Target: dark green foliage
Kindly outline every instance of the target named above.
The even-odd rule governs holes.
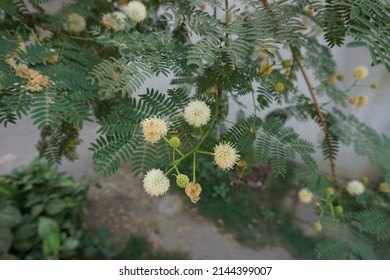
[[[1,239],[0,256],[7,259],[11,258],[30,259],[70,258],[76,255],[85,230],[79,225],[79,218],[86,210],[86,197],[89,185],[77,183],[69,174],[57,172],[57,167],[50,165],[43,159],[36,159],[29,164],[16,169],[10,174],[0,178],[0,235]]]
[[[384,241],[390,237],[390,225],[389,210],[373,208],[371,209],[364,210],[356,214],[356,222],[358,223],[359,229],[363,232],[370,233],[376,235],[378,241]]]
[[[80,128],[76,126],[76,127],[64,122],[58,127],[54,129],[48,126],[44,127],[41,131],[41,137],[36,147],[38,151],[40,156],[47,158],[50,163],[60,163],[63,156],[70,160],[74,160],[78,158],[78,154],[76,150],[76,146],[81,143],[81,139],[79,139],[79,132]]]
[[[271,162],[274,172],[277,174],[285,175],[287,171],[287,165],[286,161],[293,158],[296,154],[300,155],[309,170],[314,173],[318,172],[318,168],[315,162],[310,155],[314,152],[314,146],[309,142],[300,138],[298,134],[290,127],[284,127],[280,121],[276,120],[268,119],[262,126],[256,146],[256,156],[261,163],[265,164]]]
[[[335,109],[331,115],[333,119],[332,124],[330,128],[333,134],[338,136],[340,140],[346,146],[352,145],[356,153],[362,156],[368,157],[371,162],[379,167],[383,170],[384,176],[386,182],[390,177],[389,152],[390,140],[387,136],[378,134],[377,132],[360,121],[353,115],[347,117],[339,110]]]
[[[347,45],[349,47],[363,47],[368,48],[372,60],[374,65],[383,64],[390,73],[390,58],[388,37],[389,33],[388,25],[389,25],[390,12],[389,1],[353,0],[330,0],[325,4],[324,9],[320,10],[319,16],[321,20],[321,24],[324,28],[326,40],[331,47],[335,45],[342,45],[346,36],[350,36],[355,40]]]

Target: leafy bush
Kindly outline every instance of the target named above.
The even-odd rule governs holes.
[[[0,253],[2,258],[41,259],[55,258],[67,259],[77,256],[81,241],[85,234],[85,229],[80,220],[80,216],[86,212],[86,197],[90,182],[82,184],[73,179],[70,174],[57,171],[57,167],[50,164],[44,159],[35,159],[29,164],[16,169],[8,175],[0,177],[0,230],[1,242]]]
[[[8,175],[0,177],[0,259],[134,259],[178,259],[187,258],[183,254],[173,253],[152,249],[148,240],[141,236],[130,236],[127,244],[122,246],[111,241],[112,233],[103,226],[95,229],[89,227],[81,221],[81,216],[86,213],[87,192],[91,185],[98,185],[95,181],[89,180],[84,184],[77,182],[69,173],[58,172],[56,166],[48,163],[45,159],[35,159],[27,165],[15,169]]]

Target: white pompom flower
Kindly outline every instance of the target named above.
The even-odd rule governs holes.
[[[313,193],[306,188],[302,188],[298,193],[298,196],[301,202],[306,203],[310,203],[312,201],[313,197]]]
[[[125,26],[126,15],[124,13],[120,12],[113,12],[111,15],[111,24],[114,31],[117,31],[124,30]]]
[[[353,76],[356,80],[360,80],[365,79],[368,75],[368,71],[366,67],[364,66],[359,66],[355,68],[354,68],[353,72]]]
[[[145,192],[152,196],[156,197],[164,195],[168,190],[170,186],[170,183],[168,178],[164,174],[162,170],[158,169],[150,169],[145,176],[143,181],[143,185]]]
[[[133,21],[136,22],[140,22],[146,19],[147,13],[146,8],[144,4],[138,1],[131,1],[125,6],[124,11],[129,18]]]
[[[218,166],[220,168],[224,170],[228,169],[232,169],[234,166],[238,161],[240,157],[237,151],[234,147],[230,142],[226,142],[226,143],[222,142],[214,147],[214,164]]]
[[[86,27],[86,22],[84,18],[80,15],[76,13],[73,13],[68,15],[67,27],[69,31],[74,32],[79,32],[83,31]]]
[[[141,125],[143,129],[143,134],[146,141],[153,144],[158,142],[162,137],[166,136],[168,128],[166,123],[163,119],[157,118],[153,117],[155,118],[150,118],[146,119],[141,122]]]
[[[359,181],[355,180],[351,180],[353,181],[348,182],[347,186],[347,190],[350,195],[355,196],[359,195],[364,193],[365,189],[364,184]]]
[[[210,121],[211,111],[209,107],[208,107],[206,103],[202,101],[195,100],[193,101],[192,101],[185,107],[184,112],[184,118],[186,122],[192,126],[199,128],[200,127],[208,123],[209,119]]]

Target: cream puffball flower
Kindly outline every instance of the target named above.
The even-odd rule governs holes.
[[[365,79],[368,75],[368,71],[366,67],[364,66],[359,66],[355,68],[354,68],[353,72],[353,76],[356,80],[360,80]]]
[[[301,202],[306,203],[310,203],[312,201],[313,197],[313,193],[306,188],[302,188],[298,193],[298,196]]]
[[[125,24],[126,16],[124,13],[120,12],[113,12],[110,16],[110,22],[113,30],[117,31],[124,30]]]
[[[67,26],[69,31],[75,32],[79,32],[83,31],[86,27],[86,22],[84,18],[80,15],[76,13],[73,13],[68,15],[68,19]]]
[[[146,141],[153,144],[158,142],[162,137],[166,136],[168,128],[166,123],[163,119],[157,118],[149,118],[144,120],[140,123],[143,129],[143,134]]]
[[[232,169],[234,166],[238,161],[240,157],[237,152],[237,151],[233,146],[231,143],[227,142],[228,143],[221,143],[215,146],[214,149],[214,163],[219,167],[224,170],[228,169]]]
[[[184,112],[184,118],[187,123],[193,126],[198,128],[206,124],[210,120],[211,112],[210,108],[207,106],[205,102],[196,100],[192,101],[185,107]]]
[[[164,174],[162,170],[158,169],[153,169],[149,171],[148,171],[144,178],[143,183],[143,185],[145,192],[152,196],[157,197],[165,194],[168,190],[170,186],[169,179]]]
[[[144,4],[138,1],[131,1],[128,3],[129,4],[125,6],[124,11],[129,18],[133,21],[136,22],[140,22],[146,19],[147,13],[146,8]]]
[[[355,196],[359,195],[363,193],[364,193],[365,189],[364,185],[359,181],[355,180],[351,180],[353,181],[348,182],[347,186],[347,190],[350,195]]]

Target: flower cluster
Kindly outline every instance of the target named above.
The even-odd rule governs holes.
[[[143,134],[146,141],[153,144],[158,142],[162,137],[166,136],[168,128],[166,123],[163,119],[157,118],[149,118],[144,120],[140,123],[143,129]]]
[[[273,70],[272,66],[274,66],[269,62],[268,61],[263,63],[260,66],[260,74],[266,76],[272,75],[271,74]]]
[[[187,105],[184,110],[184,118],[186,122],[192,126],[199,128],[200,127],[206,124],[207,124],[210,119],[211,114],[211,110],[210,109],[205,102],[196,100],[194,100]]]
[[[312,201],[313,197],[313,193],[306,188],[302,188],[298,193],[298,196],[301,202],[306,203],[310,203]]]
[[[237,152],[237,151],[231,143],[227,142],[228,143],[221,143],[215,146],[214,149],[214,163],[219,167],[224,170],[228,169],[232,169],[234,166],[238,161],[240,157]]]
[[[114,29],[112,30],[117,31],[124,30],[125,26],[126,19],[126,15],[124,13],[120,12],[114,12],[110,14],[104,14],[102,18],[102,22],[105,26],[105,27],[109,29]]]
[[[240,158],[239,154],[231,142],[221,142],[214,147],[213,153],[206,151],[201,151],[196,148],[192,151],[185,154],[179,150],[181,141],[177,136],[173,136],[168,140],[166,136],[168,132],[168,127],[166,122],[162,118],[153,117],[142,120],[140,124],[142,128],[144,138],[146,142],[153,144],[157,143],[162,138],[173,150],[173,156],[172,167],[166,172],[168,174],[175,169],[177,173],[176,178],[176,183],[180,188],[184,188],[187,195],[194,204],[200,199],[201,187],[196,181],[196,154],[200,154],[213,155],[215,165],[224,170],[231,169],[236,165]],[[211,110],[205,102],[197,100],[193,100],[184,108],[183,117],[187,123],[197,128],[203,126],[209,122],[211,115]],[[166,180],[168,180],[161,170],[153,169],[146,174],[144,181],[144,188],[146,192],[154,196],[163,195],[168,188]],[[191,155],[192,153],[194,157],[194,171],[192,183],[187,175],[180,173],[177,166],[185,158]],[[176,153],[182,157],[175,160]]]
[[[368,103],[369,99],[368,96],[351,96],[348,100],[349,104],[357,107],[357,109],[364,105]]]
[[[152,196],[157,197],[165,194],[168,190],[170,186],[169,180],[160,169],[153,169],[149,171],[148,171],[144,178],[143,183],[145,192],[151,195]]]
[[[15,71],[16,75],[17,76],[21,78],[27,79],[28,81],[26,89],[32,92],[37,92],[41,91],[48,86],[49,82],[49,79],[45,76],[41,74],[37,71],[29,68],[27,65],[23,64],[18,65],[12,58],[8,58],[7,60],[6,58],[6,63],[12,67]]]
[[[366,67],[364,66],[360,66],[356,67],[353,71],[353,77],[357,80],[361,80],[365,79],[368,75],[368,71]]]
[[[43,59],[43,62],[51,64],[57,63],[59,59],[58,55],[54,54],[52,57],[48,57]],[[53,49],[48,50],[52,53],[55,53],[55,50]]]
[[[68,15],[67,27],[69,31],[78,33],[86,29],[86,20],[80,15],[76,13],[73,13]]]
[[[147,13],[146,8],[144,4],[138,1],[131,1],[125,6],[124,11],[124,12],[132,21],[136,22],[140,22],[146,19]]]
[[[355,180],[351,180],[353,181],[348,182],[347,187],[347,191],[350,195],[355,196],[360,195],[364,193],[365,189],[364,184],[359,181]]]

